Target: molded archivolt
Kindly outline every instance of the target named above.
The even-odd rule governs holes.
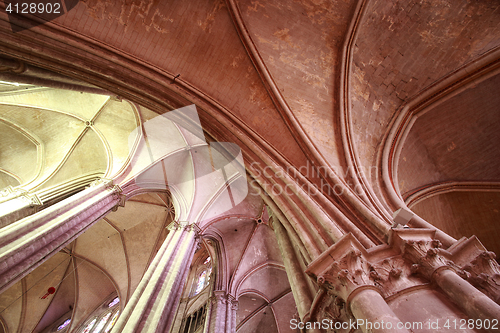
[[[497,145],[500,140],[500,113],[498,109],[500,102],[500,96],[497,91],[500,86],[500,74],[473,85],[473,86],[457,95],[442,102],[437,105],[418,113],[418,117],[409,131],[402,147],[397,165],[397,183],[398,189],[404,198],[410,193],[431,184],[449,181],[481,181],[486,182],[500,180],[500,150]]]
[[[489,248],[500,254],[497,241],[500,229],[494,221],[498,220],[500,207],[497,196],[500,182],[500,150],[497,143],[500,142],[500,114],[497,109],[500,102],[498,91],[500,83],[498,51],[485,56],[478,65],[472,64],[465,67],[433,89],[423,93],[422,98],[410,103],[402,112],[391,133],[384,149],[383,163],[389,163],[389,172],[384,175],[389,201],[404,206],[403,199],[413,211],[430,223],[453,237],[459,238],[475,235]]]
[[[395,3],[377,0],[367,2],[367,8],[358,29],[357,37],[353,46],[353,63],[350,75],[350,94],[353,130],[353,142],[362,167],[376,165],[377,153],[387,131],[401,112],[401,108],[445,76],[458,70],[469,63],[474,63],[485,54],[499,46],[498,36],[500,29],[498,22],[497,4],[490,2],[464,2],[457,3],[448,1],[417,3],[407,0]],[[377,173],[373,173],[368,175],[373,187],[377,187]]]
[[[0,94],[0,187],[19,186],[27,190],[45,190],[84,178],[113,177],[120,173],[129,160],[130,151],[128,145],[129,137],[140,124],[136,109],[127,101],[112,100],[109,96],[49,88],[26,89],[22,86],[17,89]],[[131,138],[132,144],[137,138]]]

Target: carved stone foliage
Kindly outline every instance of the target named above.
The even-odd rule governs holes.
[[[170,230],[178,230],[183,229],[187,231],[194,231],[196,239],[199,240],[201,237],[201,229],[195,223],[191,223],[188,221],[176,221],[174,220],[167,228]]]
[[[441,249],[441,244],[438,240],[428,239],[421,239],[419,240],[406,240],[403,255],[409,260],[414,263],[411,268],[412,273],[419,273],[428,279],[432,279],[432,274],[439,268],[444,267],[451,268],[458,272],[458,267],[448,257],[449,257],[448,253]]]
[[[362,286],[372,286],[378,289],[383,297],[389,297],[401,290],[424,283],[420,279],[411,277],[412,272],[410,263],[400,256],[395,256],[378,261],[369,259],[358,250],[352,250],[339,260],[334,262],[329,270],[325,271],[318,279],[319,283],[325,281],[335,290],[335,294],[339,295],[345,298],[355,289]]]
[[[222,290],[216,290],[218,291],[214,291],[213,296],[210,297],[209,300],[213,305],[220,304],[228,305],[232,308],[230,309],[235,311],[238,310],[239,304],[236,298]]]
[[[332,247],[326,256],[320,257],[318,261],[311,264],[307,270],[309,274],[315,276],[320,284],[326,284],[328,288],[333,294],[346,300],[350,293],[359,287],[368,286],[374,287],[380,292],[383,297],[389,297],[404,289],[425,283],[422,279],[412,275],[412,262],[403,257],[401,254],[395,251],[390,251],[388,247],[369,252],[358,243],[353,236],[348,235]]]
[[[432,279],[432,275],[436,270],[445,268],[453,270],[460,276],[492,299],[500,305],[500,267],[498,263],[495,259],[495,254],[486,250],[476,237],[464,238],[460,240],[448,249],[443,249],[440,242],[434,239],[432,233],[426,235],[410,235],[402,232],[397,235],[398,240],[395,241],[402,250],[404,257],[413,262],[412,269],[413,273],[421,274],[428,279]]]
[[[91,187],[95,187],[99,186],[103,184],[106,188],[111,188],[115,185],[113,185],[113,181],[110,179],[103,178],[99,178],[91,182],[88,186]],[[121,190],[120,191],[121,193]]]
[[[356,320],[348,313],[345,301],[341,297],[333,295],[332,293],[327,293],[319,305],[317,315],[315,321],[323,323],[324,332],[348,333],[350,330],[348,327],[342,328],[342,323],[347,323],[351,320]]]
[[[375,279],[375,286],[380,290],[383,297],[386,298],[391,296],[402,290],[415,286],[424,284],[426,281],[412,275],[411,264],[401,256],[395,256],[397,257],[387,258],[374,264],[373,274]]]
[[[370,263],[364,258],[362,256],[361,252],[353,249],[345,254],[344,256],[333,262],[327,270],[323,271],[321,275],[318,276],[318,283],[328,283],[329,286],[334,288],[338,295],[341,295],[345,297],[358,286],[367,285],[373,285],[374,281],[372,280]]]
[[[452,270],[500,305],[500,267],[495,258],[494,253],[486,251],[479,241],[474,236],[468,239],[464,238],[445,250],[440,241],[435,239],[435,231],[428,229],[402,229],[395,230],[388,246],[381,246],[374,249],[366,250],[352,235],[348,234],[310,264],[306,272],[317,279],[318,283],[325,286],[332,296],[347,301],[349,296],[356,289],[365,287],[376,288],[385,299],[408,288],[426,284],[433,280],[435,272],[444,269]],[[330,307],[331,318],[339,316],[339,308]]]
[[[224,292],[226,291],[214,291],[214,294],[210,298],[211,303],[215,305],[218,304],[226,304],[227,300],[227,294]]]
[[[497,303],[500,304],[500,266],[496,260],[496,256],[495,253],[488,251],[484,251],[468,264],[463,267],[462,277],[491,298]]]
[[[239,309],[239,303],[235,298],[230,295],[228,297],[228,301],[231,307],[231,310],[236,311]]]

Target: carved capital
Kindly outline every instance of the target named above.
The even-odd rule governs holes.
[[[193,231],[196,233],[196,237],[199,237],[199,235],[201,231],[198,226],[194,223],[190,223],[189,221],[177,221],[173,220],[170,224],[167,228],[167,229],[172,230],[180,230],[182,229],[188,231]]]
[[[119,207],[125,207],[126,197],[123,193],[123,191],[121,187],[117,185],[112,185],[112,183],[110,184],[107,182],[105,182],[107,188],[111,189],[112,188],[114,192],[114,196],[119,200],[118,204],[111,210],[116,211],[117,211]]]
[[[227,295],[225,291],[219,290],[218,291],[214,291],[214,293],[211,299],[212,299],[212,302],[216,304],[226,304],[227,300]]]
[[[228,294],[227,297],[227,301],[233,311],[237,311],[239,306],[239,302],[233,296]]]
[[[213,305],[215,305],[217,302],[217,300],[215,296],[210,296],[207,301],[209,303]]]
[[[346,307],[346,303],[342,297],[336,296],[331,293],[327,293],[323,298],[318,307],[317,312],[314,316],[314,318],[309,318],[306,316],[305,320],[321,321],[325,319],[332,323],[341,322],[348,322],[350,318]]]
[[[407,240],[404,249],[404,257],[414,263],[412,266],[412,273],[416,273],[421,274],[430,280],[433,274],[437,269],[448,268],[458,271],[457,267],[452,260],[449,259],[449,255],[443,250],[441,248],[441,242],[434,240],[419,240]]]
[[[384,297],[388,297],[391,296],[397,292],[413,286],[420,285],[425,282],[416,277],[412,276],[411,263],[406,260],[400,255],[384,259],[373,264],[373,271],[372,275],[376,276],[375,285]]]
[[[461,276],[496,302],[500,304],[500,266],[496,260],[496,256],[495,253],[488,251],[483,251],[473,260],[468,264],[463,267],[463,276]]]
[[[8,186],[0,192],[0,202],[3,202],[18,198],[30,206],[42,205],[42,203],[38,196],[35,194],[30,193],[24,189],[20,188],[13,188],[12,186]]]
[[[411,276],[411,262],[405,259],[401,254],[382,247],[379,251],[373,251],[369,252],[351,235],[346,235],[336,244],[330,248],[327,252],[311,263],[306,272],[315,277],[320,285],[323,285],[332,291],[334,295],[339,296],[346,300],[349,295],[355,290],[361,287],[370,286],[376,288],[384,297],[388,297],[402,290],[416,285],[420,285],[424,283],[421,279]]]
[[[100,178],[93,181],[88,185],[91,187],[96,187],[102,185],[106,186],[104,187],[110,189],[114,187],[112,179]]]
[[[392,247],[399,250],[403,258],[411,264],[411,273],[420,275],[431,281],[434,273],[439,269],[451,269],[458,272],[460,268],[454,262],[452,254],[447,250],[443,249],[440,241],[435,239],[435,229],[394,229],[391,238],[391,243]]]
[[[345,297],[358,287],[365,285],[374,285],[378,277],[372,266],[362,255],[360,251],[353,249],[337,260],[332,262],[328,269],[324,270],[318,277],[318,282],[323,283],[327,283],[337,291],[339,295],[341,295]]]

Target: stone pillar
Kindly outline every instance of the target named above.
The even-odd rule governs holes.
[[[210,333],[221,333],[226,332],[226,313],[227,309],[226,302],[227,301],[226,296],[226,292],[221,290],[217,290],[219,291],[215,291],[211,299],[210,323],[209,330]]]
[[[306,278],[306,277],[301,269],[294,251],[293,246],[289,238],[285,229],[278,219],[277,220],[274,216],[272,225],[279,245],[287,275],[292,291],[300,318],[303,320],[310,310],[311,309],[312,299]]]
[[[233,296],[229,295],[223,290],[214,291],[214,294],[211,299],[211,304],[209,320],[209,328],[208,332],[213,333],[232,333],[236,332],[236,312],[238,308],[238,302]]]
[[[183,322],[184,318],[183,317],[188,304],[188,298],[181,300],[177,309],[175,318],[172,325],[171,332],[182,332],[183,326]]]
[[[235,333],[236,331],[236,313],[238,309],[238,302],[233,296],[229,295],[228,295],[227,299],[226,322],[227,322],[226,331],[228,333]]]
[[[438,269],[433,275],[434,280],[439,286],[470,318],[483,320],[487,319],[491,320],[500,318],[500,305],[499,305],[486,295],[478,290],[468,282],[463,279],[450,269],[443,267],[442,269]]]
[[[496,256],[494,252],[488,251],[484,248],[477,238],[473,236],[462,243],[465,243],[464,248],[473,247],[476,253],[470,256],[468,256],[466,261],[461,263],[462,269],[460,277],[465,279],[475,287],[489,297],[498,304],[500,304],[500,266],[496,260]]]
[[[459,266],[454,262],[453,258],[468,257],[471,247],[461,246],[456,244],[451,252],[442,248],[441,242],[435,239],[435,231],[416,231],[412,231],[395,231],[395,242],[403,251],[405,256],[409,261],[413,262],[412,271],[422,275],[427,279],[436,283],[447,296],[471,319],[487,319],[491,320],[500,318],[500,306],[487,295],[476,288],[457,274],[458,270],[462,275],[467,276],[467,272],[460,270]]]
[[[110,180],[101,180],[92,183],[90,187],[70,197],[39,212],[24,218],[0,229],[0,293],[5,290],[37,267],[47,259],[75,239],[89,227],[122,202],[121,191],[118,186],[114,186]]]
[[[212,306],[210,298],[209,298],[205,306],[206,308],[205,316],[205,320],[203,330],[202,332],[205,333],[209,333],[210,331],[210,326],[212,311]]]
[[[352,313],[360,325],[362,332],[381,333],[385,332],[402,333],[408,333],[397,316],[388,305],[378,291],[371,287],[364,288],[362,287],[351,293],[349,302]]]
[[[401,268],[404,268],[404,259],[395,257],[387,258],[387,254],[393,256],[394,252],[377,253],[376,251],[368,252],[358,240],[351,234],[346,234],[342,239],[332,246],[308,266],[307,273],[317,278],[318,283],[328,290],[326,297],[332,297],[336,298],[329,310],[324,309],[323,315],[327,315],[329,319],[339,322],[348,322],[352,320],[352,316],[363,332],[391,333],[409,333],[399,318],[391,309],[385,300],[382,293],[387,297],[394,294],[398,291],[411,286],[405,278]]]
[[[177,224],[171,228],[166,239],[144,275],[112,331],[113,333],[124,332],[169,332],[172,325],[186,279],[190,264],[196,248],[196,232],[193,225],[181,226]]]

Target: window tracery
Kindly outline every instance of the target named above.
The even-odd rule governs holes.
[[[101,331],[104,327],[111,315],[111,312],[108,312],[104,317],[103,316],[94,330],[93,333],[100,333]]]
[[[70,317],[69,319],[66,319],[62,324],[58,326],[57,331],[60,331],[67,327],[70,323],[71,321]]]
[[[111,320],[108,324],[104,331],[104,333],[108,333],[111,330],[115,323],[119,315],[119,311],[120,310],[116,311]]]
[[[89,333],[90,331],[94,326],[97,320],[97,318],[95,318],[83,329],[82,333]]]
[[[193,296],[197,295],[198,294],[209,284],[212,271],[211,261],[211,257],[209,256],[208,256],[203,263],[206,267],[204,267],[202,271],[199,273],[198,278],[196,281],[195,286],[196,286],[193,292]]]
[[[90,316],[88,320],[92,319],[85,327],[85,325],[80,329],[75,332],[82,333],[109,333],[116,322],[120,312],[118,308],[120,300],[118,295],[110,300],[108,299]]]

